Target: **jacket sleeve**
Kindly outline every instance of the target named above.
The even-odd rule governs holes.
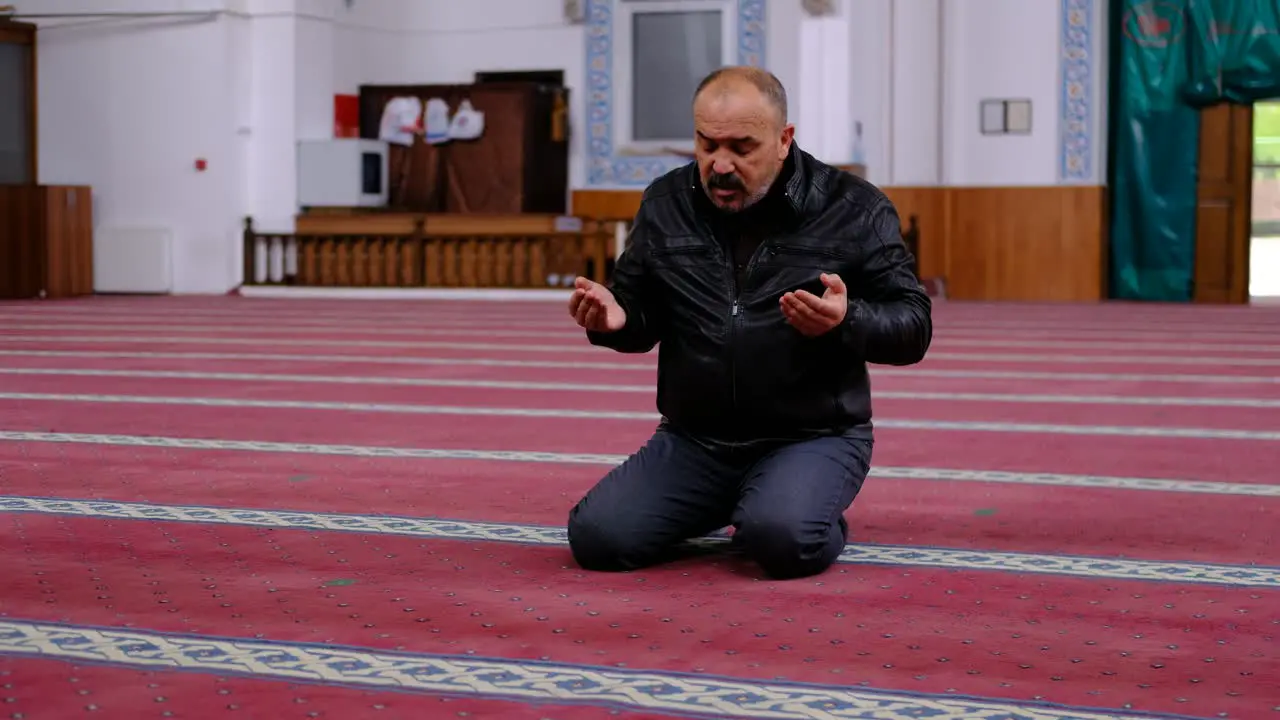
[[[644,354],[653,349],[661,339],[663,325],[660,300],[654,290],[655,285],[648,257],[650,233],[646,208],[643,202],[629,233],[627,246],[618,259],[608,287],[626,314],[626,323],[622,330],[614,332],[587,331],[586,335],[591,344],[624,353]]]
[[[918,281],[913,269],[914,260],[901,236],[900,218],[890,200],[881,197],[863,226],[868,237],[861,240],[868,249],[854,277],[843,278],[849,291],[849,307],[841,329],[842,343],[864,362],[887,365],[905,366],[920,362],[925,356],[932,340],[931,300]]]

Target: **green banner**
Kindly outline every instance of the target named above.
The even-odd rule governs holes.
[[[1187,102],[1198,107],[1208,106],[1222,101],[1247,104],[1280,96],[1280,0],[1190,0],[1187,4],[1191,31],[1188,49],[1188,82],[1182,93]]]
[[[1280,95],[1280,0],[1119,0],[1113,17],[1114,43],[1112,126],[1113,160],[1111,182],[1113,202],[1110,263],[1112,297],[1132,300],[1189,301],[1193,294],[1199,130],[1199,108],[1219,102],[1252,102]]]

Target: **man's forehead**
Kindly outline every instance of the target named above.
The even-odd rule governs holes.
[[[699,128],[696,132],[699,138],[718,143],[730,143],[753,142],[758,140],[758,135],[740,128]]]
[[[772,122],[775,114],[767,98],[754,87],[746,83],[746,87],[711,87],[699,96],[694,106],[695,123],[701,132],[706,127],[708,131],[717,127],[722,128],[717,133],[735,134],[731,126],[745,127],[750,126],[751,130],[738,130],[737,134],[741,135],[758,131]]]

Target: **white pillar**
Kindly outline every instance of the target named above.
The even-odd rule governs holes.
[[[895,0],[855,0],[841,4],[849,6],[845,34],[851,46],[850,61],[852,72],[846,83],[850,93],[849,114],[844,120],[846,134],[840,147],[846,162],[853,162],[855,124],[861,123],[862,131],[861,147],[868,180],[881,186],[894,183],[891,171],[891,140],[894,127],[892,113],[892,20]]]
[[[888,172],[895,186],[935,186],[943,183],[942,151],[942,59],[943,55],[942,8],[940,0],[894,0],[891,19],[892,77],[891,83],[890,164]]]
[[[296,174],[297,106],[295,98],[297,70],[297,25],[294,0],[249,0],[248,9],[250,71],[247,139],[245,143],[249,213],[260,231],[292,233],[297,209]]]

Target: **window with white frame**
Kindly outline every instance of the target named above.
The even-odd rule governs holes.
[[[700,79],[715,69],[733,63],[736,46],[736,0],[619,0],[615,5],[614,50],[614,133],[619,152],[626,154],[665,154],[675,150],[689,152],[693,144],[692,96]]]

